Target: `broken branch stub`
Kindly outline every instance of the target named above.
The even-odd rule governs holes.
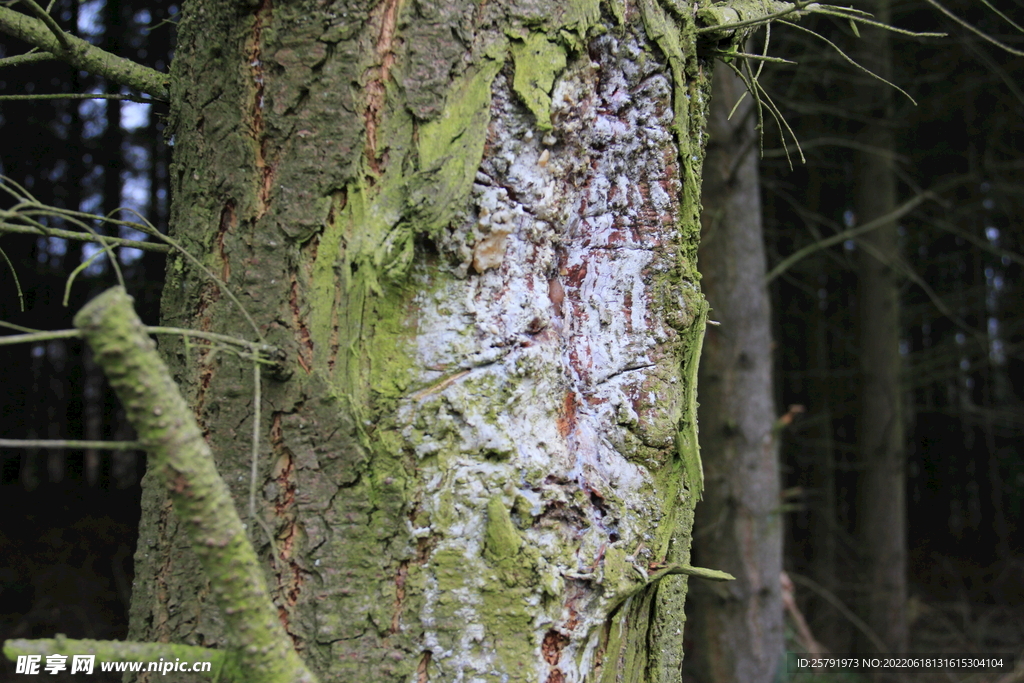
[[[115,287],[94,298],[75,316],[74,325],[79,328],[122,403],[140,441],[149,453],[149,466],[163,483],[191,545],[212,584],[212,595],[225,620],[229,642],[229,678],[250,683],[315,683],[316,679],[295,652],[271,602],[260,563],[247,538],[228,489],[216,471],[212,455],[191,412],[133,308],[132,301],[123,288]]]

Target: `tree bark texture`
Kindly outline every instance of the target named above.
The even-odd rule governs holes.
[[[780,478],[775,437],[772,374],[771,314],[765,281],[766,259],[763,238],[755,122],[749,97],[729,119],[729,114],[745,89],[741,80],[722,63],[716,68],[709,120],[709,141],[703,179],[703,231],[700,258],[703,287],[711,307],[710,316],[722,325],[708,328],[699,372],[701,445],[705,458],[706,488],[703,501],[697,506],[694,533],[694,554],[699,563],[727,570],[738,577],[728,584],[695,584],[691,598],[695,668],[700,680],[708,683],[773,682],[784,652],[780,575],[782,570],[782,527],[780,511]]]
[[[688,564],[692,511],[702,485],[693,397],[705,309],[695,270],[707,67],[696,56],[692,8],[654,3],[425,1],[252,3],[194,0],[184,6],[172,75],[173,235],[241,298],[252,324],[214,282],[184,258],[171,257],[163,304],[164,323],[265,340],[288,351],[291,375],[264,383],[257,505],[276,538],[276,559],[258,526],[251,524],[285,630],[322,681],[675,681],[680,673],[685,577],[647,579],[666,563]],[[130,638],[211,646],[225,642],[224,625],[164,495],[146,480]],[[236,501],[248,499],[253,402],[252,371],[238,358],[176,343],[163,345]]]
[[[894,267],[899,257],[898,228],[895,220],[860,237],[858,306],[861,373],[861,403],[858,421],[858,448],[863,467],[858,496],[857,525],[866,565],[865,621],[892,652],[905,652],[907,645],[906,601],[907,585],[905,449],[901,386],[899,279]],[[872,113],[876,121],[867,125],[859,137],[867,151],[855,153],[855,211],[859,222],[865,223],[891,212],[897,207],[891,92],[878,93],[874,87],[870,96],[876,107]],[[888,32],[867,27],[863,35],[863,64],[888,79],[892,68]],[[888,23],[890,15],[888,0],[875,0],[870,9],[877,20]]]

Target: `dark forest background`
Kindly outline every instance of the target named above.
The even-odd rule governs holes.
[[[929,652],[1013,652],[1024,656],[1024,288],[1020,282],[1024,250],[1024,58],[1008,53],[942,16],[927,3],[910,0],[893,4],[893,23],[915,31],[947,31],[948,38],[894,38],[892,79],[919,103],[895,95],[894,131],[901,203],[932,192],[899,220],[906,446],[910,601],[907,606],[915,650]],[[770,54],[798,61],[798,66],[768,65],[761,79],[799,138],[807,163],[799,163],[795,145],[766,122],[761,177],[770,271],[803,248],[809,252],[770,281],[775,320],[776,404],[784,420],[782,450],[786,570],[797,579],[796,597],[814,635],[833,652],[854,651],[857,631],[836,603],[854,610],[860,585],[856,509],[857,342],[856,238],[816,250],[808,248],[859,224],[853,209],[853,155],[867,104],[858,101],[869,78],[808,33],[773,28]],[[144,453],[91,450],[0,448],[0,637],[122,638],[126,635]],[[129,207],[166,232],[168,147],[162,134],[166,107],[115,99],[0,100],[0,172],[46,204],[101,215]],[[0,438],[130,440],[133,436],[114,397],[79,342],[58,340],[4,348],[0,384]],[[0,321],[38,329],[66,329],[83,302],[115,283],[111,267],[101,255],[77,276],[63,305],[68,275],[96,254],[96,246],[58,238],[0,233]],[[177,5],[127,0],[55,0],[52,13],[61,26],[113,52],[164,71],[172,56]],[[121,88],[52,60],[13,66],[1,61],[28,49],[4,36],[0,40],[0,95],[59,93],[123,94]],[[156,324],[163,273],[163,255],[122,247],[118,259],[145,322]],[[1020,50],[1024,35],[982,2],[950,0],[944,5],[982,31]],[[802,23],[850,51],[859,38],[846,22],[818,16]],[[1024,1],[1000,0],[996,5],[1010,19],[1024,24]],[[94,229],[134,240],[144,235],[96,222]],[[4,661],[0,680],[14,680],[13,667]],[[14,203],[4,194],[0,209]]]
[[[949,37],[937,39],[892,38],[892,79],[919,103],[893,92],[894,154],[900,204],[928,196],[898,221],[901,320],[900,339],[907,487],[908,614],[913,652],[1024,652],[1024,289],[1021,278],[1024,259],[1024,58],[1005,52],[944,17],[925,2],[893,2],[893,25],[917,31],[945,31]],[[815,636],[833,652],[855,652],[856,628],[828,596],[854,606],[862,580],[856,531],[858,384],[856,239],[848,239],[798,261],[771,281],[776,350],[776,401],[780,415],[794,404],[807,408],[786,431],[782,444],[783,498],[788,507],[784,560]],[[852,154],[871,108],[857,97],[872,80],[814,37],[794,31],[777,30],[775,55],[799,61],[799,67],[768,68],[769,90],[802,143],[807,163],[789,166],[778,135],[768,126],[761,175],[770,274],[788,256],[860,224],[854,210]],[[1020,49],[1024,35],[982,2],[943,2],[945,6],[978,29]],[[858,39],[848,24],[821,18],[804,23],[852,55]],[[1013,1],[992,4],[1019,24],[1024,20],[1024,3]]]

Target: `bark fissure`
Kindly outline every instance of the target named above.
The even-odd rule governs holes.
[[[293,272],[291,276],[289,305],[291,310],[291,325],[295,332],[298,349],[297,361],[304,371],[308,374],[312,373],[314,346],[311,336],[300,307],[300,303],[298,279]]]
[[[396,26],[401,0],[382,0],[379,6],[378,21],[380,26],[375,48],[378,65],[372,68],[365,87],[366,97],[366,106],[364,115],[366,132],[366,150],[365,155],[370,169],[375,176],[381,175],[387,160],[378,154],[378,130],[385,105],[387,86],[391,78],[391,72],[395,62],[395,54]]]
[[[258,174],[256,179],[258,184],[256,195],[258,202],[254,217],[257,221],[265,215],[270,202],[273,179],[273,166],[267,159],[268,140],[264,113],[265,97],[265,71],[263,59],[263,47],[262,43],[264,26],[271,22],[273,9],[272,0],[261,0],[254,16],[249,49],[249,64],[253,86],[250,120],[250,134],[254,144],[255,164]]]

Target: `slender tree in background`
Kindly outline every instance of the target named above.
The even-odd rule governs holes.
[[[859,238],[857,302],[861,380],[860,409],[857,418],[857,442],[861,465],[856,522],[866,564],[864,606],[865,621],[891,652],[905,652],[908,642],[906,617],[907,575],[905,436],[902,407],[900,291],[900,278],[895,266],[899,258],[898,223],[893,219]],[[854,154],[854,204],[857,220],[862,224],[891,214],[897,207],[892,89],[872,87],[863,93],[863,101],[872,103],[868,121],[858,138],[861,147]],[[867,26],[862,34],[860,55],[865,66],[884,78],[891,79],[891,46],[888,32]],[[878,21],[889,23],[891,15],[888,0],[874,0],[870,9]],[[870,651],[877,646],[865,642],[864,647]]]
[[[716,66],[708,125],[709,141],[704,168],[701,258],[702,286],[711,307],[710,316],[721,324],[707,328],[699,375],[701,450],[714,456],[705,459],[706,486],[703,501],[697,506],[694,530],[694,556],[701,562],[724,569],[738,577],[734,583],[694,586],[690,614],[697,677],[709,683],[771,683],[783,664],[783,609],[780,590],[782,566],[782,527],[779,476],[773,407],[771,313],[765,280],[766,264],[762,226],[755,105],[748,96],[729,119],[738,100],[746,94],[744,83],[724,63]]]

